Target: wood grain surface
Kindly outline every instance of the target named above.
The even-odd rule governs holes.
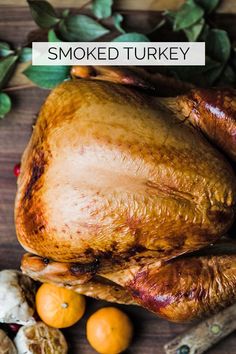
[[[116,0],[114,7],[117,10],[139,10],[158,11],[162,11],[168,9],[174,10],[181,6],[185,0]],[[79,7],[90,2],[87,0],[51,0],[50,2],[53,6],[57,7],[62,8],[66,5],[68,7]],[[220,13],[236,13],[236,0],[222,0],[221,4],[217,10]],[[7,6],[25,6],[27,0],[0,0],[0,4]]]
[[[34,123],[41,105],[48,93],[49,92],[36,88],[20,90],[10,92],[13,103],[13,108],[11,112],[4,120],[0,121],[0,269],[11,268],[18,268],[23,250],[16,240],[13,216],[13,211],[16,186],[16,179],[13,174],[13,168],[15,164],[19,162],[21,155],[30,136],[32,128],[32,124]],[[159,354],[164,353],[163,345],[190,327],[190,325],[185,325],[173,324],[163,320],[159,319],[154,315],[144,310],[134,306],[117,306],[124,309],[130,316],[133,321],[135,328],[135,337],[132,345],[126,353],[143,354]],[[10,1],[0,1],[0,40],[6,40],[16,46],[26,42],[28,34],[36,28],[27,7],[17,6],[22,1],[11,1],[16,6],[1,6],[1,3],[7,5]],[[109,305],[108,303],[88,299],[86,315],[77,325],[64,331],[67,339],[70,345],[70,354],[82,354],[95,353],[86,341],[85,332],[86,320],[88,316],[100,307]],[[130,12],[128,15],[130,19],[131,26],[135,26],[134,22],[139,23],[140,29],[145,29],[158,18],[158,14],[154,12],[134,12]],[[207,354],[231,354],[236,353],[236,334],[233,333],[215,347],[209,350]],[[235,36],[234,30],[236,17],[225,15],[221,18],[219,14],[215,20],[227,28],[231,29],[232,36]]]
[[[176,337],[170,342],[166,344],[164,348],[167,354],[176,354],[180,348],[189,348],[189,354],[201,354],[206,352],[206,350],[216,344],[230,333],[236,329],[236,304],[234,304],[227,308],[205,320],[199,323],[188,330],[182,335]]]

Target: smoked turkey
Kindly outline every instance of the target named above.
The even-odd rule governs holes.
[[[154,94],[116,83],[87,79],[73,79],[61,84],[51,92],[42,108],[29,143],[23,155],[15,207],[15,220],[18,239],[27,252],[22,261],[23,272],[38,280],[72,288],[80,293],[98,298],[121,303],[138,304],[169,320],[178,322],[204,316],[236,301],[236,244],[225,238],[235,219],[236,178],[232,165],[236,155],[236,97],[234,91],[194,89],[177,97],[161,98]]]

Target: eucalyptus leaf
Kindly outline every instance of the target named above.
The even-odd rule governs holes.
[[[227,65],[222,72],[221,76],[220,77],[218,83],[217,81],[217,86],[231,86],[235,84],[236,82],[236,74],[232,67],[229,65]]]
[[[64,18],[68,17],[69,13],[70,13],[69,9],[66,9],[62,11],[62,17]]]
[[[61,42],[61,41],[57,36],[54,30],[55,29],[50,29],[48,32],[48,41],[51,42]]]
[[[125,31],[122,27],[121,25],[123,21],[123,16],[119,13],[114,13],[113,16],[112,15],[114,25],[117,30],[122,33],[125,33]]]
[[[183,4],[179,10],[175,13],[174,19],[173,30],[176,31],[182,30],[188,28],[200,20],[204,15],[204,10],[199,6],[192,1],[187,1],[187,2]]]
[[[224,69],[224,64],[218,62],[208,57],[207,56],[208,60],[206,62],[206,70],[204,71],[205,75],[205,79],[207,83],[206,87],[207,86],[210,86],[215,85],[215,84],[221,75]]]
[[[1,119],[5,117],[6,114],[10,111],[11,107],[11,102],[10,98],[6,93],[0,92],[0,117]]]
[[[17,61],[18,57],[17,55],[10,55],[0,60],[0,89],[4,87],[10,78],[14,70],[16,61]]]
[[[198,4],[208,13],[209,13],[216,9],[218,6],[220,2],[220,0],[195,0],[197,4]]]
[[[61,38],[63,38],[63,40],[72,41],[74,41],[74,39],[71,39],[73,36],[68,30],[65,24],[65,21],[63,20],[61,21],[60,22],[58,28],[58,32]]]
[[[31,11],[32,17],[39,27],[44,28],[50,28],[57,24],[60,20],[57,15],[54,9],[50,3],[46,1],[42,0],[27,0],[28,3]]]
[[[207,36],[206,43],[206,49],[207,55],[208,55],[215,60],[223,63],[227,62],[230,56],[231,50],[231,45],[227,32],[223,30],[217,29],[210,29]]]
[[[201,33],[204,27],[205,21],[203,18],[196,23],[191,26],[191,27],[184,29],[184,32],[190,42],[192,41],[196,41]]]
[[[8,43],[4,42],[0,42],[0,57],[4,57],[9,55],[15,52],[13,50],[12,51]]]
[[[114,39],[113,38],[113,42],[149,42],[149,39],[143,34],[138,33],[134,32],[132,33],[127,33],[120,35]]]
[[[90,17],[83,15],[74,15],[68,17],[59,24],[59,30],[62,36],[65,40],[72,41],[93,41],[106,34],[109,33],[109,30]]]
[[[201,67],[203,68],[202,73],[203,78],[202,79],[200,78],[204,83],[205,81],[205,86],[210,86],[215,85],[216,81],[218,80],[224,69],[224,64],[221,63],[213,59],[208,56],[206,56],[206,62],[205,67]],[[201,85],[201,81],[199,81],[199,85]]]
[[[22,62],[26,62],[32,60],[32,48],[30,48],[26,47],[22,49],[19,56],[19,61]]]
[[[167,17],[168,20],[173,24],[175,20],[175,18],[177,14],[177,12],[172,10],[167,10],[162,14],[166,17]]]
[[[107,18],[111,16],[112,12],[112,10],[113,0],[93,0],[92,7],[93,14],[94,14],[96,18],[101,19]]]
[[[170,67],[169,70],[170,74],[175,76],[178,79],[183,81],[190,82],[196,85],[201,86],[208,87],[215,83],[217,79],[218,79],[224,68],[224,66],[220,63],[208,57],[206,57],[206,65],[204,66],[182,66]]]
[[[48,89],[52,89],[53,88],[60,83],[69,78],[70,71],[70,67],[68,66],[33,66],[31,65],[23,72],[27,78],[28,78],[38,86],[42,88]]]
[[[204,27],[199,37],[199,41],[207,42],[205,41],[207,41],[207,37],[210,30],[210,29],[209,25],[205,23]]]

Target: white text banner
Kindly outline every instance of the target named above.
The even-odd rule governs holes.
[[[205,42],[33,42],[33,57],[32,61],[33,65],[100,65],[125,66],[129,65],[140,66],[198,66],[205,66]]]

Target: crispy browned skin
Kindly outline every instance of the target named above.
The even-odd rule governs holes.
[[[152,91],[152,95],[162,96],[168,98],[159,100],[163,102],[165,106],[169,106],[174,112],[180,114],[181,119],[187,119],[194,127],[198,129],[206,135],[208,139],[214,143],[219,147],[234,160],[236,160],[236,91],[230,88],[212,89],[196,88],[191,84],[187,83],[156,73],[148,73],[147,71],[137,67],[107,67],[97,66],[99,67],[74,66],[71,71],[73,76],[79,78],[89,78],[93,80],[102,80],[127,85],[145,90]]]
[[[125,304],[136,304],[130,293],[123,287],[100,276],[97,276],[97,271],[92,264],[83,265],[76,263],[70,263],[54,262],[54,261],[30,254],[25,254],[22,259],[21,268],[23,272],[33,279],[41,282],[54,283],[58,285],[72,289],[78,293],[88,296],[107,301]]]
[[[230,166],[218,152],[194,130],[182,124],[172,115],[155,104],[151,105],[148,97],[137,93],[119,85],[80,80],[63,83],[51,93],[43,107],[31,139],[23,157],[16,202],[16,228],[19,240],[26,249],[33,253],[60,261],[89,262],[99,258],[128,256],[134,250],[160,250],[164,255],[174,250],[174,256],[201,247],[214,241],[227,231],[234,218],[234,209],[236,194],[236,181]]]
[[[131,304],[137,303],[162,317],[175,322],[181,322],[203,317],[215,312],[236,301],[236,246],[234,241],[226,244],[219,244],[194,254],[178,258],[158,266],[153,263],[147,266],[141,267],[132,272],[131,278],[126,282],[124,270],[121,277],[115,275],[116,270],[112,269],[110,274],[100,274],[99,267],[90,279],[85,279],[81,264],[78,272],[75,264],[67,263],[60,263],[43,259],[38,256],[27,254],[22,259],[22,271],[34,279],[44,282],[52,282],[58,285],[69,287],[80,293],[100,299],[118,303]],[[120,281],[122,285],[107,281],[107,276]],[[129,268],[125,271],[129,274]]]
[[[150,91],[152,94],[156,94],[163,97],[176,96],[187,92],[194,87],[192,84],[180,81],[176,79],[171,77],[167,77],[159,73],[151,73],[139,67],[130,67],[92,66],[72,66],[71,73],[72,77],[106,81],[138,88]]]
[[[190,275],[199,277],[199,284],[205,289],[209,278],[199,271],[204,264],[217,280],[217,274],[209,260],[186,259],[188,267],[178,259],[166,265],[162,262],[203,247],[214,242],[228,230],[235,218],[236,179],[230,165],[220,153],[193,127],[179,120],[179,106],[173,115],[168,108],[164,108],[164,102],[123,86],[98,81],[82,80],[72,80],[62,84],[51,93],[42,109],[32,136],[23,156],[15,210],[16,229],[19,240],[25,249],[41,257],[30,256],[23,261],[23,271],[35,278],[61,283],[78,286],[91,283],[98,276],[120,285],[127,295],[127,288],[139,303],[161,315],[175,321],[190,319],[195,315],[199,317],[211,301],[211,294],[202,304],[200,295],[195,291],[194,296],[199,297],[195,311],[185,294],[176,309],[171,301],[160,307],[160,298],[166,294],[177,303],[181,297],[178,293],[177,271],[178,267],[194,272]],[[221,295],[216,299],[212,298],[209,309],[218,308],[223,301]],[[183,273],[183,281],[188,292],[188,273]],[[225,304],[235,299],[230,290]],[[169,288],[164,286],[165,272],[169,280]],[[230,265],[226,254],[223,263]],[[167,292],[176,283],[171,295]],[[229,276],[235,273],[233,268]]]
[[[174,112],[179,111],[180,117],[184,118],[196,128],[200,130],[207,138],[215,144],[235,161],[236,161],[236,91],[232,89],[213,89],[209,90],[205,89],[193,89],[189,94],[175,98],[171,98],[163,99],[164,105],[170,107]]]
[[[175,114],[180,113],[180,119],[185,119],[204,134],[211,141],[219,147],[235,161],[236,159],[236,94],[235,90],[229,88],[213,89],[196,88],[191,84],[180,81],[174,78],[164,76],[158,73],[148,73],[147,71],[137,67],[108,67],[96,66],[92,67],[80,66],[74,66],[72,69],[72,75],[78,78],[89,78],[95,80],[103,80],[131,86],[151,91],[153,95],[168,97],[163,100],[165,106],[169,106],[173,110]]]
[[[235,255],[207,256],[186,258],[177,259],[166,264],[159,269],[146,269],[141,271],[136,274],[134,279],[128,284],[128,288],[133,296],[134,300],[146,308],[154,312],[163,318],[170,319],[175,322],[180,322],[189,321],[196,318],[200,318],[216,312],[236,301],[236,253]]]
[[[57,262],[31,254],[25,254],[22,259],[21,267],[23,271],[28,269],[28,272],[30,272],[29,276],[34,279],[37,274],[38,280],[43,282],[48,281],[52,281],[59,284],[67,284],[74,285],[83,284],[87,282],[95,275],[97,271],[97,267],[96,263],[81,264],[77,263],[69,263]]]

